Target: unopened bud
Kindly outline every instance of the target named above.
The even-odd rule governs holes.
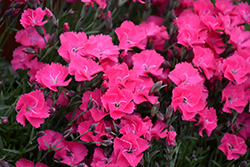
[[[96,11],[95,16],[95,20],[97,20],[103,16],[103,9],[102,9],[99,7]]]
[[[113,26],[112,20],[111,13],[109,10],[107,13],[106,23],[106,27],[108,31],[111,31]]]
[[[151,109],[151,113],[150,111],[151,115],[151,117],[154,117],[157,112],[158,114],[160,106],[160,102],[158,100],[153,106]]]
[[[14,8],[17,9],[21,7],[22,7],[23,3],[24,2],[15,2],[13,5]]]
[[[0,167],[9,167],[8,163],[5,161],[0,161]]]
[[[163,82],[161,81],[159,81],[155,83],[152,87],[150,91],[150,93],[154,93],[159,91],[161,87]]]
[[[111,127],[105,127],[105,128],[104,132],[108,134],[111,134],[112,130],[111,131]]]
[[[155,167],[160,167],[158,163],[156,161],[155,163]]]
[[[80,82],[77,86],[77,88],[76,89],[78,93],[82,91],[84,87],[85,83],[86,82]]]
[[[164,119],[165,119],[163,114],[159,112],[156,114],[157,119],[158,119],[162,121],[164,121]]]
[[[240,164],[240,167],[247,167],[248,163],[246,161],[242,161]]]
[[[28,48],[23,48],[22,51],[27,54],[36,54],[36,52],[33,48],[27,47]]]
[[[87,110],[89,110],[93,108],[95,103],[94,98],[93,100],[91,96],[90,98],[87,105]]]
[[[41,26],[35,26],[36,31],[37,31],[40,36],[44,37],[45,34],[44,31]]]
[[[36,81],[32,86],[32,89],[35,90],[39,90],[40,88],[40,87]]]
[[[96,130],[97,124],[92,124],[89,126],[89,130],[93,132]]]
[[[172,118],[171,117],[174,111],[174,108],[172,106],[168,106],[170,107],[167,107],[165,115],[166,119]]]
[[[111,146],[113,144],[112,140],[103,140],[101,143],[102,145],[107,146]]]
[[[52,34],[48,41],[49,46],[53,46],[55,43],[57,39],[57,33],[56,32]]]
[[[145,0],[145,9],[148,10],[151,6],[151,0]]]
[[[1,123],[6,124],[8,123],[8,118],[6,117],[2,117],[1,119]]]
[[[29,4],[30,8],[35,9],[37,8],[37,1],[35,0],[27,0],[27,1]]]
[[[39,138],[45,135],[44,131],[42,131],[38,132],[39,133],[35,136],[38,138]]]
[[[52,25],[54,27],[57,29],[58,28],[58,24],[56,19],[53,13],[47,8],[44,10],[47,16],[49,21]]]
[[[72,97],[76,95],[76,92],[72,90],[71,90],[67,92],[66,91],[66,95],[69,97]]]
[[[49,110],[49,114],[52,115],[56,112],[56,109],[53,107],[52,106]]]
[[[12,7],[12,8],[7,9],[3,16],[4,19],[14,14],[14,13],[16,9]]]
[[[85,163],[81,163],[76,167],[88,167]]]
[[[64,131],[63,136],[63,138],[67,138],[69,136],[73,133],[73,127],[70,128]]]
[[[68,32],[70,28],[67,22],[66,21],[63,25],[64,32]]]

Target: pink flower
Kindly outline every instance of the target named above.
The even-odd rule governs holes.
[[[234,11],[235,6],[236,7],[231,0],[216,0],[216,1],[215,5],[217,9],[225,15],[225,14],[229,14],[233,11]]]
[[[216,110],[213,108],[208,109],[207,106],[206,108],[198,113],[200,116],[200,118],[198,124],[200,123],[201,125],[201,127],[199,131],[199,135],[202,137],[203,137],[202,132],[205,129],[207,133],[208,136],[210,136],[212,132],[217,126],[217,122],[218,118],[217,120]]]
[[[98,73],[104,70],[103,69],[98,63],[97,63],[91,59],[87,59],[83,57],[77,56],[79,57],[72,58],[68,68],[69,68],[69,74],[74,75],[75,75],[76,82],[77,81],[84,81],[88,80],[89,81],[93,79],[96,75]]]
[[[223,65],[223,69],[222,69],[224,73],[225,78],[229,79],[230,81],[235,82],[238,84],[240,84],[246,81],[249,75],[250,69],[249,62],[248,62],[242,57],[236,54],[235,54],[225,59],[224,58]]]
[[[87,41],[85,52],[90,55],[99,59],[100,60],[107,58],[115,62],[118,62],[118,58],[119,50],[118,46],[114,45],[112,41],[112,38],[108,35],[104,35],[100,34],[95,36],[93,35],[89,36],[88,43]]]
[[[239,6],[236,6],[236,9],[245,21],[249,24],[250,24],[250,5],[246,2],[244,3],[242,2],[237,5]]]
[[[61,57],[67,62],[71,61],[72,57],[84,56],[85,55],[84,51],[84,47],[87,40],[87,37],[85,33],[83,32],[76,33],[74,32],[66,32],[60,35],[60,40],[62,45],[59,47],[58,52]]]
[[[42,7],[39,7],[34,10],[33,9],[29,9],[29,8],[22,13],[20,23],[21,21],[21,25],[25,28],[27,28],[33,26],[39,26],[43,25],[48,21],[46,20],[47,21],[42,21],[45,15],[45,12],[40,8]]]
[[[124,115],[126,116],[122,117],[121,122],[119,125],[122,128],[118,131],[124,135],[129,134],[127,133],[133,132],[136,136],[140,137],[141,136],[147,132],[149,128],[146,123],[144,123],[142,119],[140,114],[136,113],[135,113],[131,115]]]
[[[18,113],[16,117],[17,122],[18,122],[24,126],[25,126],[25,117],[31,124],[31,125],[35,127],[36,128],[40,127],[41,124],[44,123],[44,118],[50,117],[49,116],[49,107],[48,107],[46,102],[45,101],[43,93],[39,90],[35,90],[27,94],[23,94],[19,99],[16,106],[16,110],[22,109],[18,112]]]
[[[15,163],[16,167],[48,167],[48,166],[44,164],[39,162],[35,165],[33,162],[23,158],[21,158]]]
[[[176,65],[174,70],[171,71],[168,76],[177,86],[184,85],[203,85],[201,84],[205,81],[204,80],[200,75],[197,69],[194,68],[191,64],[186,62],[183,62]]]
[[[115,87],[116,88],[109,88],[107,92],[103,95],[101,99],[106,110],[110,112],[110,116],[115,120],[127,114],[132,114],[135,108],[135,106],[133,102],[132,103],[133,93],[125,89],[121,90],[120,89]]]
[[[247,145],[245,143],[244,139],[235,135],[227,133],[225,133],[225,134],[221,140],[221,145],[217,148],[219,149],[226,155],[228,160],[237,159],[241,156],[238,155],[244,155],[247,151]]]
[[[174,131],[168,131],[167,135],[167,139],[166,140],[168,144],[168,145],[172,145],[175,146],[175,138],[177,135],[178,134]]]
[[[113,87],[119,87],[120,89],[124,89],[125,87],[128,91],[129,90],[133,91],[134,89],[135,82],[138,80],[137,73],[133,70],[129,70],[127,64],[125,63],[121,63],[123,64],[116,64],[118,65],[111,67],[113,68],[108,68],[104,71],[106,75],[108,78],[108,84],[110,88]]]
[[[151,126],[148,130],[148,132],[147,132],[143,135],[146,140],[151,141],[152,139],[153,138],[157,140],[160,138],[165,138],[167,136],[167,132],[168,132],[166,123],[162,121],[158,120],[157,120],[154,125]]]
[[[80,135],[84,133],[86,134],[83,135],[79,138],[83,141],[90,142],[101,142],[104,140],[100,137],[107,135],[106,134],[104,131],[106,126],[103,119],[98,122],[95,122],[93,120],[89,120],[81,122],[78,127],[78,131]],[[96,125],[96,127],[94,131],[90,131],[86,133],[85,133],[89,129],[91,125],[92,124],[96,124],[98,123],[98,125]],[[96,145],[100,146],[98,145],[101,145],[97,143]]]
[[[119,28],[116,28],[115,31],[118,37],[120,43],[119,46],[120,49],[128,50],[132,50],[130,49],[135,46],[141,49],[145,49],[147,41],[146,34],[137,26],[135,26],[133,22],[129,21],[124,21]]]
[[[203,88],[195,86],[196,85],[188,85],[180,87],[175,87],[173,91],[172,102],[171,104],[176,112],[177,109],[180,109],[180,112],[183,114],[182,117],[183,120],[190,120],[194,119],[194,117],[199,111],[203,110],[206,105],[206,99],[208,95],[207,92],[203,91]]]
[[[46,66],[46,64],[38,61],[36,57],[35,59],[34,59],[29,63],[31,63],[30,70],[29,69],[28,73],[30,76],[29,80],[31,84],[32,83],[35,82],[36,78],[35,78],[37,71],[38,71]]]
[[[154,50],[145,50],[141,52],[133,55],[132,58],[134,66],[133,69],[134,70],[139,74],[137,75],[144,76],[148,76],[147,74],[149,73],[153,75],[159,75],[162,73],[162,69],[160,69],[161,64],[164,62],[164,58]]]
[[[93,7],[93,2],[96,2],[99,6],[101,9],[105,9],[107,6],[106,0],[81,0],[81,2],[83,2],[90,3]]]
[[[30,27],[28,28],[23,30],[19,30],[16,34],[15,36],[16,42],[18,42],[25,46],[30,46],[34,47],[38,49],[44,49],[46,48],[46,44],[43,37],[39,35],[35,28],[36,27]],[[44,33],[45,31],[45,38],[47,42],[50,37],[50,35],[46,33],[45,29],[43,27]]]
[[[225,46],[225,44],[222,40],[222,39],[219,34],[214,32],[215,31],[210,31],[208,34],[208,36],[206,40],[205,40],[208,45],[209,45],[212,50],[213,48],[214,53],[220,54],[224,52],[225,50],[225,48],[221,48]]]
[[[27,47],[21,46],[17,47],[14,51],[12,57],[13,55],[13,59],[11,61],[12,67],[14,70],[21,69],[27,69],[31,67],[32,65],[32,58],[36,55],[34,54],[27,54],[22,50],[26,48]]]
[[[116,164],[120,167],[125,167],[129,166],[136,167],[137,165],[140,161],[143,156],[143,151],[145,151],[149,146],[147,141],[143,139],[136,136],[135,135],[135,134],[131,132],[125,135],[120,138],[116,137],[114,140],[114,153],[117,157]]]
[[[214,54],[211,49],[198,46],[195,46],[193,49],[194,55],[194,59],[192,60],[194,64],[202,69],[204,73],[208,80],[209,79],[213,76],[213,71],[214,73],[215,67]]]
[[[216,9],[213,4],[210,0],[198,0],[193,2],[195,13],[199,15],[199,16],[208,15],[213,15],[217,14]]]
[[[93,167],[117,167],[119,166],[114,163],[114,159],[113,156],[109,157],[107,157],[106,153],[104,156],[104,152],[101,148],[97,147],[96,147],[94,151],[93,159],[91,165]]]
[[[43,131],[44,135],[43,136],[38,138],[37,140],[39,145],[38,148],[40,151],[43,150],[49,150],[53,148],[54,146],[54,149],[57,148],[63,147],[64,145],[63,140],[59,142],[59,140],[61,140],[63,136],[63,135],[59,133],[52,130],[47,130]],[[48,147],[49,145],[49,149]]]
[[[177,37],[178,41],[178,43],[183,45],[187,47],[192,47],[196,44],[202,44],[206,42],[204,41],[207,37],[207,30],[206,26],[202,23],[199,16],[193,13],[191,9],[186,9],[174,22],[176,23],[179,29],[178,31],[179,33]]]
[[[243,138],[244,140],[248,140],[250,137],[250,114],[248,113],[240,113],[242,114],[238,114],[235,124],[235,127],[236,125],[237,129],[241,129],[237,134],[236,135]],[[244,128],[242,129],[240,128]]]
[[[51,65],[47,64],[44,68],[37,72],[36,76],[36,80],[41,86],[46,87],[52,90],[53,91],[57,91],[56,87],[57,88],[59,86],[68,86],[68,85],[71,80],[71,77],[69,80],[65,81],[64,81],[68,75],[68,71],[67,67],[63,66],[59,63],[53,63],[52,61]]]
[[[81,143],[75,142],[63,141],[64,143],[64,147],[60,149],[55,151],[55,153],[54,158],[59,160],[60,162],[68,165],[71,166],[71,165],[74,166],[78,165],[83,159],[84,161],[85,156],[87,156],[88,151],[86,147]]]
[[[222,94],[222,101],[226,101],[224,105],[222,110],[225,112],[230,113],[231,113],[231,109],[233,109],[240,113],[242,113],[244,109],[248,102],[247,98],[245,97],[245,93],[243,87],[240,85],[234,85],[230,83],[223,89]]]
[[[102,93],[101,90],[96,88],[93,92],[89,91],[87,91],[83,94],[82,99],[82,104],[78,107],[83,111],[87,109],[87,107],[90,97],[91,97],[94,102],[94,107],[91,109],[87,111],[93,118],[95,121],[99,121],[109,113],[105,111],[102,103],[101,100]]]
[[[229,43],[230,43],[234,44],[237,48],[245,49],[243,48],[250,48],[250,33],[249,31],[245,31],[244,28],[245,27],[235,27],[237,28],[232,28],[229,32],[230,38]]]
[[[140,77],[138,81],[136,82],[134,92],[133,91],[134,96],[133,99],[136,104],[139,104],[146,101],[150,102],[152,104],[156,103],[156,102],[158,98],[157,96],[149,95],[149,93],[151,89],[154,84],[153,79],[149,77]]]

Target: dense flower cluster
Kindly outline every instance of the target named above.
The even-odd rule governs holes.
[[[60,32],[59,39],[60,45],[57,50],[57,61],[44,61],[48,53],[40,54],[49,47],[54,34],[48,34],[43,26],[50,22],[57,29],[55,17],[50,10],[39,7],[32,9],[28,8],[22,13],[20,22],[24,29],[16,32],[15,40],[22,45],[14,50],[12,64],[14,70],[21,69],[28,70],[30,84],[36,85],[39,89],[20,96],[15,109],[20,110],[15,119],[24,126],[26,118],[32,126],[38,129],[48,116],[53,118],[55,113],[52,109],[64,107],[70,109],[64,117],[68,120],[68,124],[63,134],[51,129],[43,129],[43,135],[37,138],[39,150],[54,152],[53,158],[59,162],[72,166],[77,166],[81,163],[86,163],[91,166],[119,167],[136,166],[140,163],[143,164],[142,157],[154,140],[164,141],[164,146],[173,147],[177,144],[175,139],[178,134],[169,122],[169,113],[164,114],[160,112],[160,107],[179,112],[183,121],[195,122],[199,127],[199,134],[202,138],[204,129],[209,137],[217,127],[218,114],[239,113],[233,126],[240,130],[236,135],[225,133],[218,148],[226,155],[228,160],[235,159],[246,153],[247,147],[244,141],[250,138],[249,125],[249,115],[245,109],[249,101],[250,73],[249,55],[250,57],[250,32],[244,29],[244,23],[250,23],[250,6],[246,3],[233,4],[231,0],[216,0],[215,5],[209,0],[181,0],[181,5],[175,9],[176,17],[173,25],[178,27],[177,43],[186,47],[190,54],[184,58],[178,45],[173,46],[178,55],[175,57],[171,47],[166,48],[166,41],[172,41],[173,34],[169,34],[161,16],[152,15],[137,25],[133,21],[126,20],[113,30],[117,38],[117,44],[114,43],[113,36],[101,34],[89,35],[83,31],[79,32],[71,31],[68,23],[64,23],[64,32]],[[214,106],[211,100],[215,82],[227,80],[227,84],[222,90],[220,101],[223,107]],[[96,3],[102,11],[109,7],[105,0],[81,0],[85,5],[94,7]],[[16,162],[16,166],[34,166],[34,162],[24,159],[20,159]],[[172,95],[167,107],[163,105],[164,93],[168,93]],[[81,99],[81,103],[71,108],[73,96]],[[164,7],[169,1],[152,0],[152,5],[160,4]],[[88,155],[90,151],[88,146],[89,142],[93,145],[92,155]],[[143,5],[147,5],[148,1],[137,0]],[[66,140],[70,135],[75,137],[73,141]],[[112,19],[110,10],[107,15],[107,19]],[[47,166],[37,162],[36,166]],[[167,85],[163,90],[162,82]],[[66,0],[70,3],[76,2],[72,0]],[[223,40],[224,36],[228,37],[227,41]],[[83,89],[80,85],[89,86]],[[159,14],[164,9],[159,8]],[[72,89],[75,85],[78,85],[76,89]]]

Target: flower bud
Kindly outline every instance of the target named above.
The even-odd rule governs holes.
[[[157,119],[158,119],[162,121],[164,121],[164,119],[165,119],[163,114],[159,112],[156,114]]]
[[[8,118],[6,117],[1,117],[1,123],[3,124],[7,124],[8,122]]]
[[[35,0],[27,0],[27,1],[29,4],[30,8],[35,9],[37,8],[37,1]]]
[[[3,16],[4,19],[12,15],[12,13],[13,15],[16,9],[14,8],[10,8],[8,9],[7,9]]]
[[[57,39],[57,32],[56,32],[52,34],[48,41],[49,46],[53,46],[55,43]]]
[[[85,83],[86,82],[80,82],[77,87],[76,89],[78,93],[82,91],[84,87]]]
[[[248,163],[246,161],[242,161],[240,164],[240,167],[247,167]]]
[[[97,124],[92,124],[89,126],[89,130],[93,132],[96,130]]]
[[[88,102],[87,106],[87,110],[89,110],[93,108],[95,103],[94,98],[93,100],[91,96],[90,99]]]
[[[160,102],[158,100],[153,106],[151,109],[151,113],[150,111],[151,115],[151,117],[154,117],[157,112],[158,114],[160,106]]]
[[[35,90],[39,90],[40,88],[40,87],[36,81],[32,86],[32,89]]]
[[[49,21],[52,25],[53,27],[57,29],[58,28],[58,24],[56,19],[53,13],[47,8],[44,10],[47,16]]]
[[[38,138],[39,138],[45,135],[44,131],[39,131],[37,135],[35,136]]]
[[[111,134],[112,130],[111,131],[111,127],[105,127],[105,128],[104,132],[108,134]]]
[[[67,92],[66,91],[66,95],[69,97],[72,97],[76,95],[76,92],[72,90],[71,90]]]
[[[22,51],[27,54],[36,54],[36,52],[33,48],[27,47],[25,48],[23,48]]]
[[[36,31],[37,31],[40,36],[44,37],[45,34],[44,31],[41,26],[35,26]]]
[[[148,10],[150,8],[152,3],[151,4],[151,0],[145,0],[145,10]]]
[[[161,81],[159,81],[155,83],[152,87],[150,91],[150,93],[154,93],[159,91],[161,87],[163,82]]]
[[[107,146],[111,146],[113,144],[112,140],[103,140],[101,143],[102,145]]]
[[[66,21],[63,25],[64,32],[68,32],[70,28],[67,22]]]
[[[63,138],[67,138],[69,136],[73,133],[73,127],[70,128],[64,131],[63,136]]]
[[[9,167],[8,163],[5,161],[0,161],[0,167]]]
[[[106,23],[106,27],[108,31],[111,31],[113,26],[112,20],[111,13],[109,10],[107,13]]]
[[[170,107],[167,107],[165,115],[166,119],[172,118],[171,117],[174,111],[174,108],[172,106],[168,106]]]
[[[85,163],[81,163],[76,167],[88,167]]]
[[[56,112],[56,108],[52,107],[49,109],[49,114],[52,115]]]

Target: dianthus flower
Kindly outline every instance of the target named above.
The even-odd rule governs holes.
[[[151,138],[158,140],[160,138],[165,138],[167,136],[167,132],[168,132],[166,123],[162,121],[158,120],[157,120],[154,125],[152,124],[151,126],[145,134],[143,135],[146,140],[150,141],[153,139]]]
[[[68,74],[68,68],[64,66],[63,66],[59,63],[51,63],[51,65],[47,64],[44,68],[37,72],[36,76],[36,80],[41,86],[46,87],[52,90],[53,91],[57,91],[57,87],[62,86],[68,86],[68,85],[71,80],[71,77],[69,80],[65,81],[64,81],[66,78]]]
[[[45,101],[43,93],[39,90],[35,90],[27,94],[23,94],[19,99],[16,106],[16,110],[22,109],[18,112],[18,113],[16,117],[17,122],[18,122],[24,126],[25,126],[25,117],[31,124],[31,125],[35,127],[36,128],[40,127],[41,124],[44,123],[44,118],[50,117],[49,116],[49,107],[48,107],[46,102]]]
[[[115,159],[112,157],[114,156],[108,157],[104,155],[104,151],[101,148],[97,147],[96,149],[95,147],[93,158],[91,165],[93,167],[117,167],[119,166],[115,164],[114,161]]]
[[[176,65],[174,70],[171,71],[168,76],[177,86],[184,85],[198,85],[202,84],[204,81],[204,80],[200,75],[197,69],[194,68],[191,64],[186,62],[183,62]]]
[[[177,135],[178,134],[174,131],[168,131],[166,140],[168,144],[168,145],[172,145],[175,146],[175,138]]]
[[[144,76],[148,76],[147,74],[149,73],[156,76],[156,75],[160,75],[162,73],[162,69],[160,69],[161,64],[164,62],[164,58],[154,50],[145,50],[141,52],[133,55],[132,58],[134,66],[133,69],[134,70],[139,74],[137,75]]]
[[[85,51],[86,53],[94,57],[99,59],[100,60],[107,58],[115,62],[118,62],[118,58],[119,50],[118,46],[114,45],[112,41],[112,38],[108,35],[104,35],[100,34],[95,36],[93,35],[89,36],[89,38],[86,44],[85,49],[86,47]]]
[[[59,160],[60,162],[68,165],[71,166],[71,165],[75,167],[76,166],[83,160],[84,160],[85,156],[87,156],[88,151],[86,147],[86,146],[81,143],[75,142],[63,141],[64,145],[64,147],[58,150],[55,150],[55,153],[54,158]]]
[[[121,89],[114,87],[116,88],[109,88],[107,92],[102,96],[102,102],[106,110],[110,112],[110,116],[114,119],[118,119],[127,114],[131,114],[134,112],[135,106],[133,102],[132,103],[133,93],[125,89],[119,90]]]
[[[66,32],[60,35],[60,39],[61,45],[58,50],[59,55],[67,62],[71,61],[72,57],[84,56],[85,55],[84,51],[84,47],[87,40],[87,37],[85,33],[83,32],[76,33],[74,32]]]
[[[69,70],[69,74],[74,75],[75,75],[76,82],[77,81],[84,81],[88,80],[89,81],[93,79],[96,75],[94,75],[104,70],[103,69],[98,63],[97,63],[91,59],[89,59],[82,57],[79,56],[77,57],[72,58],[68,68]]]
[[[29,8],[22,13],[20,23],[21,21],[21,25],[25,28],[27,28],[33,26],[39,26],[44,25],[47,21],[48,20],[44,21],[43,22],[44,15],[45,17],[45,12],[40,8],[42,7],[39,7],[34,10]]]
[[[91,109],[87,111],[93,118],[95,121],[99,121],[109,113],[107,112],[105,112],[103,105],[101,101],[101,98],[102,94],[101,90],[96,88],[93,92],[89,91],[87,91],[83,94],[82,99],[82,104],[78,107],[83,111],[87,109],[88,104],[90,97],[94,102],[94,107]]]
[[[238,84],[240,84],[246,81],[248,78],[250,70],[249,62],[248,62],[242,57],[237,54],[235,54],[225,59],[224,58],[223,65],[223,70],[225,78],[229,79],[231,82],[235,82]]]
[[[233,85],[230,83],[223,89],[222,94],[222,102],[225,101],[226,101],[224,105],[222,110],[225,112],[230,113],[231,113],[231,109],[233,109],[237,111],[238,113],[242,113],[244,109],[248,102],[247,98],[245,96],[245,92],[242,86],[240,85]]]
[[[63,140],[59,142],[59,140],[61,140],[63,136],[63,135],[59,133],[52,130],[47,130],[43,131],[44,135],[43,136],[38,138],[37,140],[39,145],[38,148],[40,151],[43,150],[49,150],[53,148],[57,148],[65,146],[64,145]],[[49,149],[48,147],[49,145]]]
[[[221,145],[217,148],[219,149],[226,155],[228,160],[237,159],[241,156],[238,155],[244,155],[247,151],[247,145],[245,143],[244,139],[233,134],[226,133],[221,140]]]
[[[35,164],[33,164],[35,163],[31,161],[23,158],[21,158],[15,163],[16,167],[48,167],[48,166],[44,164],[39,162]]]
[[[122,49],[127,50],[131,50],[131,48],[136,46],[137,47],[141,49],[145,49],[147,42],[146,34],[142,30],[141,28],[135,25],[134,24],[133,22],[129,21],[124,21],[121,25],[121,26],[115,29],[115,31],[118,37],[120,43],[119,44],[119,48]]]
[[[193,120],[195,115],[200,111],[203,110],[206,105],[206,99],[208,95],[207,92],[204,91],[202,87],[197,86],[193,85],[185,85],[187,86],[178,87],[174,88],[173,93],[172,102],[171,104],[176,112],[177,109],[180,109],[180,112],[183,114],[182,117],[183,120]]]
[[[116,164],[120,167],[125,167],[129,166],[136,167],[140,161],[143,156],[143,151],[145,151],[149,146],[147,141],[143,139],[136,136],[135,135],[135,134],[131,132],[125,135],[120,138],[116,137],[114,140],[114,152],[117,157]]]
[[[212,132],[217,126],[217,119],[218,121],[215,109],[213,108],[207,109],[209,108],[205,108],[205,109],[197,113],[201,116],[200,117],[198,124],[200,123],[201,125],[199,132],[199,134],[202,138],[203,136],[202,131],[205,129],[207,133],[208,136],[210,136]]]

